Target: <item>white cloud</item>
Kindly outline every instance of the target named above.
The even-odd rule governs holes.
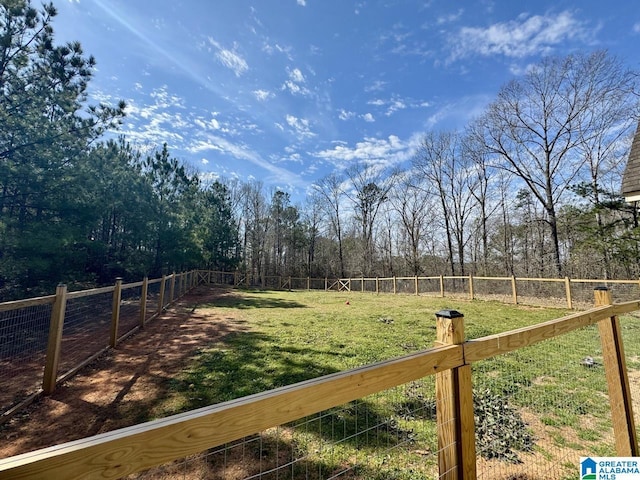
[[[443,15],[438,17],[436,23],[439,25],[441,25],[454,22],[460,18],[464,12],[464,9],[459,9],[456,13],[445,15]]]
[[[192,143],[186,150],[192,153],[197,153],[211,150],[220,152],[231,156],[239,160],[245,160],[271,173],[275,177],[292,184],[302,184],[298,176],[287,170],[276,166],[262,158],[258,153],[241,144],[235,144],[221,137],[213,135],[209,135],[203,140],[198,140]]]
[[[411,137],[409,141],[403,142],[395,135],[390,135],[387,139],[365,138],[364,141],[356,143],[355,147],[350,148],[342,144],[338,144],[332,148],[315,153],[315,156],[330,161],[337,167],[342,168],[346,167],[348,162],[363,162],[371,165],[378,164],[391,165],[399,163],[407,159],[412,155],[420,140],[420,135],[415,135]]]
[[[339,112],[339,119],[345,121],[355,116],[355,112],[347,111],[343,109],[340,109]]]
[[[285,81],[282,87],[282,90],[288,90],[291,94],[296,95],[308,96],[311,93],[306,86],[306,80],[303,74],[297,67],[292,70],[288,70],[288,75],[289,79]]]
[[[306,6],[306,0],[297,0],[297,4],[301,6]]]
[[[375,122],[375,119],[371,113],[367,113],[361,116],[366,122]]]
[[[486,28],[464,27],[455,35],[451,39],[452,52],[450,61],[467,57],[473,54],[478,54],[483,56],[502,55],[509,57],[518,58],[536,54],[548,54],[554,46],[562,43],[570,39],[585,37],[587,33],[584,23],[574,18],[571,12],[565,11],[558,14],[529,16],[525,14],[519,16],[517,20],[494,24]]]
[[[258,89],[259,90],[255,90],[252,92],[258,101],[265,101],[274,96],[275,95],[271,92],[266,90]]]
[[[209,162],[209,160],[205,158],[203,158],[202,157],[201,162],[203,165],[207,165]]]
[[[632,29],[634,33],[640,33],[640,22],[638,22],[633,25]]]
[[[308,119],[301,119],[289,114],[285,116],[287,124],[291,127],[298,136],[308,138],[316,135],[310,130],[309,123]]]
[[[423,101],[417,101],[409,98],[403,99],[396,95],[393,95],[391,99],[386,100],[378,98],[368,101],[367,104],[379,107],[386,107],[385,116],[390,116],[399,110],[403,110],[409,108],[422,108],[430,106],[429,102]]]
[[[219,61],[226,67],[232,70],[237,77],[239,77],[249,69],[247,62],[235,51],[236,48],[235,44],[233,50],[225,49],[217,42],[213,38],[209,37],[208,40],[211,45],[217,49],[216,56]]]
[[[297,68],[295,68],[289,72],[289,76],[291,80],[297,83],[305,83],[305,78],[301,71]]]
[[[397,99],[392,101],[389,107],[385,113],[386,116],[390,116],[397,111],[402,110],[407,108],[407,105],[402,101]]]
[[[205,130],[220,130],[221,128],[219,121],[215,118],[210,119],[212,120],[206,121],[200,118],[196,118],[193,122],[200,127]]]
[[[379,91],[383,90],[387,83],[387,82],[381,80],[377,80],[372,83],[372,84],[365,87],[365,92]]]

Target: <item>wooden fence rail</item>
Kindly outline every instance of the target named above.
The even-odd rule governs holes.
[[[71,376],[109,348],[114,348],[125,338],[144,326],[145,323],[161,313],[163,309],[197,285],[196,271],[178,273],[158,279],[149,280],[146,278],[139,282],[123,284],[121,279],[116,280],[115,285],[76,292],[68,292],[65,285],[59,285],[54,295],[23,300],[0,303],[0,312],[8,312],[40,305],[52,305],[49,323],[49,331],[44,362],[44,370],[41,388],[31,392],[28,396],[9,408],[0,415],[0,425],[8,420],[17,412],[43,394],[48,395],[54,392],[57,385]],[[61,374],[59,370],[66,312],[66,308],[70,301],[105,294],[112,294],[109,336],[107,346],[96,351],[88,352],[85,359]],[[140,299],[137,316],[138,320],[134,326],[122,334],[120,326],[122,297],[123,291],[140,288]],[[147,319],[148,286],[160,283],[160,289],[157,310]],[[164,294],[167,278],[170,282],[170,289],[168,295]]]
[[[439,465],[442,479],[475,479],[474,422],[470,368],[472,363],[566,334],[589,325],[598,324],[601,337],[611,407],[623,413],[612,418],[618,456],[638,456],[638,448],[627,375],[617,316],[640,309],[640,300],[612,305],[610,291],[599,289],[596,293],[596,308],[539,324],[464,342],[463,315],[455,311],[445,311],[436,313],[437,341],[435,347],[418,353],[326,376],[208,407],[5,459],[0,461],[0,478],[24,479],[75,478],[117,478],[203,451],[327,409],[431,375],[436,375],[436,411],[438,415]]]
[[[331,279],[327,278],[280,276],[267,276],[258,278],[246,273],[201,270],[198,274],[204,283],[227,284],[242,287],[254,287],[280,289],[312,289],[311,285],[321,285],[315,289],[346,291],[369,291],[378,294],[384,291],[395,294],[401,293],[400,283],[406,286],[403,293],[419,294],[434,294],[443,297],[450,295],[463,295],[472,300],[481,297],[478,286],[492,282],[505,285],[505,301],[508,297],[512,303],[519,304],[522,300],[522,289],[528,285],[557,285],[557,291],[555,296],[570,309],[576,308],[575,289],[579,286],[590,287],[594,284],[609,286],[614,285],[625,285],[632,288],[628,298],[636,298],[640,293],[640,279],[623,279],[609,280],[595,279],[549,278],[475,276],[471,275],[462,276],[442,275],[433,276],[389,277],[359,277]],[[421,283],[430,283],[436,287],[428,289],[420,288]],[[448,281],[462,286],[457,288],[447,288]],[[549,294],[542,294],[543,300],[549,301]],[[592,302],[588,297],[587,302]]]

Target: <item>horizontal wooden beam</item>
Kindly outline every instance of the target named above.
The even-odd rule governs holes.
[[[528,346],[538,342],[556,337],[586,326],[594,324],[603,319],[613,315],[614,306],[603,306],[588,311],[567,316],[531,326],[509,331],[504,333],[483,337],[465,342],[464,347],[465,362],[469,363],[481,360]]]
[[[40,305],[53,304],[55,301],[56,295],[48,295],[50,296],[37,297],[29,299],[11,301],[0,303],[0,312],[15,310],[28,307]]]
[[[462,346],[454,345],[429,350],[399,358],[330,375],[212,406],[52,447],[0,460],[0,478],[24,479],[79,478],[117,478],[194,454],[321,411],[443,371],[463,365]]]

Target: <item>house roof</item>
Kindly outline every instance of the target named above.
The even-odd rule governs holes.
[[[626,167],[624,173],[622,183],[622,193],[627,202],[631,202],[640,201],[640,122],[639,122],[632,144]]]

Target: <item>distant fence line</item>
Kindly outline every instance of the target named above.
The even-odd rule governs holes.
[[[447,296],[463,296],[474,299],[499,300],[506,303],[563,306],[570,308],[589,308],[592,303],[592,290],[594,285],[605,286],[616,285],[615,293],[617,301],[625,301],[637,298],[640,293],[640,279],[629,280],[577,279],[568,277],[560,278],[496,277],[467,275],[463,276],[449,276],[445,275],[431,276],[323,278],[283,276],[276,275],[259,277],[237,272],[199,270],[198,275],[203,282],[238,286],[280,289],[332,290],[348,292],[357,291],[363,292],[424,295]]]
[[[52,393],[58,384],[73,376],[76,372],[139,329],[195,286],[197,281],[196,270],[125,284],[119,279],[111,286],[68,293],[66,285],[58,285],[55,295],[0,303],[0,376],[3,380],[0,392],[0,424],[41,395]]]

